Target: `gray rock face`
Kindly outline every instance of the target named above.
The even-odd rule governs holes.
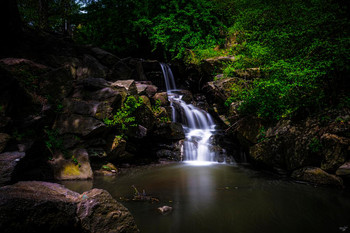
[[[17,164],[25,155],[25,153],[23,152],[9,152],[1,154],[0,155],[0,186],[5,184],[11,181],[12,174]]]
[[[132,216],[128,210],[122,205],[112,198],[108,192],[100,189],[94,189],[80,195],[68,189],[61,185],[47,182],[30,181],[28,182],[20,182],[16,184],[0,188],[0,231],[6,233],[13,233],[17,232],[26,233],[42,232],[67,233],[95,233],[99,232],[114,233],[130,233],[139,232]]]

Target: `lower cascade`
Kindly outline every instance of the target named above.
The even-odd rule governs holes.
[[[184,144],[184,160],[188,161],[207,162],[218,162],[217,154],[215,151],[215,147],[212,143],[216,130],[216,126],[210,114],[203,110],[185,102],[182,98],[184,97],[182,90],[177,89],[170,66],[164,63],[160,63],[164,75],[168,98],[172,111],[172,119],[174,122],[178,122],[182,124],[186,138]]]

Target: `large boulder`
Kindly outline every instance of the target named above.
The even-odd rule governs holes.
[[[101,232],[114,233],[128,233],[139,232],[132,216],[128,210],[121,204],[116,201],[112,197],[107,191],[100,189],[93,189],[81,195],[82,199],[78,205],[77,214],[81,224],[82,229],[86,232],[92,232],[97,233]]]
[[[159,139],[160,140],[180,140],[185,138],[184,132],[181,124],[180,123],[172,122],[167,122],[165,123],[157,124],[152,134],[152,136]]]
[[[161,93],[157,93],[153,96],[153,100],[160,103],[161,106],[169,106],[169,104],[167,92],[159,92]]]
[[[59,134],[75,134],[80,135],[84,137],[87,136],[91,136],[102,132],[107,129],[106,128],[105,124],[101,121],[94,118],[75,114],[62,114],[57,120],[55,123],[54,127],[58,130]]]
[[[0,231],[4,233],[25,232],[56,232],[82,232],[76,217],[77,206],[79,199],[79,194],[71,191],[57,184],[42,182],[20,182],[14,185],[7,186],[0,188]]]
[[[341,137],[337,135],[328,133],[322,135],[320,142],[323,148],[322,149],[323,154],[324,158],[321,164],[321,168],[326,171],[330,171],[334,172],[335,171],[345,162],[347,158],[350,154],[350,138]]]
[[[112,87],[119,88],[125,88],[127,91],[129,95],[134,95],[138,94],[137,88],[134,80],[119,80],[111,84]]]
[[[6,233],[13,233],[17,232],[30,233],[38,232],[59,233],[63,232],[72,233],[95,233],[99,232],[114,233],[130,233],[139,232],[132,216],[126,208],[111,197],[109,193],[103,190],[95,189],[86,192],[81,195],[68,189],[61,185],[47,182],[29,181],[31,182],[20,182],[16,184],[0,188],[0,231]]]
[[[53,159],[49,162],[53,169],[54,175],[55,180],[66,180],[89,179],[93,179],[93,173],[90,165],[88,152],[84,149],[77,149],[71,152],[72,157],[66,159],[64,155],[60,153],[55,155]]]
[[[291,176],[293,178],[297,180],[304,181],[319,185],[329,185],[338,187],[342,187],[343,186],[343,182],[341,178],[334,175],[328,173],[321,169],[317,167],[306,167],[294,171]]]
[[[0,154],[0,186],[1,186],[10,182],[11,180],[17,164],[25,155],[25,153],[23,152],[8,152]]]

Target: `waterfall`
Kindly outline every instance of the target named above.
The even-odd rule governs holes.
[[[213,135],[214,135],[216,126],[210,114],[201,109],[196,107],[191,104],[188,104],[182,99],[184,95],[182,91],[177,89],[176,88],[175,80],[169,65],[164,63],[160,63],[165,80],[168,97],[172,111],[172,119],[174,122],[178,122],[182,124],[185,133],[184,152],[184,158],[188,161],[201,161],[199,162],[209,161],[213,162],[217,160],[214,146],[212,145]]]

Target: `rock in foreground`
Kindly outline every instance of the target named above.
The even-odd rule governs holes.
[[[73,232],[78,233],[83,232],[130,233],[139,232],[132,216],[126,208],[111,197],[107,191],[99,189],[93,189],[82,194],[77,193],[70,190],[61,185],[52,183],[33,181],[27,182],[20,182],[16,184],[0,188],[0,232],[6,233],[19,232],[25,233],[28,232]]]

